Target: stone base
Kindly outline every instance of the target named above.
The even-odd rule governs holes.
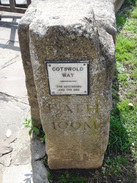
[[[104,156],[104,155],[102,156],[92,156],[92,159],[91,160],[83,161],[77,160],[79,161],[64,159],[55,159],[51,157],[50,158],[49,160],[48,158],[48,164],[50,169],[77,169],[75,168],[80,169],[90,169],[97,168],[101,167],[103,162]]]

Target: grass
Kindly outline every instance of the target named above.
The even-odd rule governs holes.
[[[124,26],[123,30],[126,31],[130,31],[128,32],[133,33],[137,34],[137,20],[135,19],[128,19],[125,26]]]
[[[48,171],[48,178],[50,183],[115,183],[119,182],[126,183],[136,183],[137,163],[137,34],[137,0],[127,0],[123,8],[117,15],[117,31],[118,29],[116,44],[116,63],[115,74],[113,80],[112,94],[113,102],[113,107],[111,112],[110,123],[110,133],[108,147],[105,156],[103,164],[101,168],[96,170],[56,170],[52,171],[48,169],[47,161],[48,157],[46,156],[42,161],[46,167]],[[128,105],[131,103],[133,105]]]
[[[136,88],[137,80],[137,35],[136,37],[137,29],[137,6],[127,8],[126,6],[117,16],[117,25],[118,31],[116,45],[116,65],[115,76],[114,76],[112,92],[113,96],[113,108],[111,113],[110,124],[110,135],[108,147],[106,154],[105,160],[104,161],[104,165],[108,170],[106,174],[112,177],[116,176],[117,178],[123,182],[129,182],[134,183],[136,175],[137,169],[137,165],[136,167],[137,161],[137,86]],[[127,180],[124,179],[124,176],[126,176]],[[113,182],[117,182],[115,178]],[[131,103],[133,106],[128,105]],[[122,174],[126,174],[123,176]]]
[[[54,174],[55,174],[57,175],[53,177],[53,176],[53,172],[52,175],[50,171],[48,171],[48,179],[50,183],[55,182],[57,181],[59,183],[86,183],[86,179],[84,177],[80,176],[76,176],[74,173],[67,170],[63,171],[59,171],[55,173]],[[55,178],[55,181],[54,180]]]
[[[132,13],[131,17],[133,18],[137,18],[137,9],[135,9]]]
[[[137,53],[135,51],[137,44],[136,39],[131,37],[130,38],[120,34],[117,35],[116,46],[116,60],[117,62],[121,62],[125,65],[129,64],[129,62],[130,64],[133,59],[137,65],[136,60]]]

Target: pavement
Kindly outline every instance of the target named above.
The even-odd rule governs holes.
[[[17,30],[18,22],[22,14],[0,12],[0,15],[2,15],[2,18],[0,22],[0,183],[33,183],[32,178],[31,156],[30,145],[30,138],[28,134],[28,129],[23,127],[22,123],[26,118],[30,119],[30,107],[28,103],[28,99],[27,92],[25,84],[25,76],[22,63],[20,52],[18,37]],[[14,17],[9,17],[12,15]]]

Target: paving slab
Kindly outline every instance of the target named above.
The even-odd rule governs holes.
[[[3,43],[3,45],[0,49],[1,56],[0,59],[0,71],[4,69],[8,66],[12,64],[16,61],[18,61],[15,59],[19,58],[19,54],[17,53],[13,53],[13,51],[11,50],[4,49],[5,46],[5,49],[8,45],[9,41],[5,40],[6,43],[4,45]],[[3,42],[4,43],[3,40],[0,40],[1,44]]]
[[[10,129],[12,134],[10,138],[7,139],[9,139],[16,135],[20,129],[21,127],[22,129],[22,124],[24,120],[25,116],[29,115],[29,109],[30,109],[28,104],[21,102],[17,101],[18,99],[11,96],[7,96],[1,92],[0,93],[0,109],[1,113],[0,118],[0,123],[2,127],[1,129],[0,127],[0,138],[5,139],[6,137],[6,133],[8,129]]]
[[[25,77],[21,59],[17,31],[17,22],[20,20],[15,17],[13,18],[3,18],[0,22],[0,127],[1,125],[0,132],[0,183],[32,183],[32,172],[31,161],[30,142],[30,138],[28,134],[29,129],[23,128],[22,124],[25,118],[30,118],[30,105],[29,107],[27,92],[25,84]],[[15,14],[0,12],[0,14],[5,15],[9,15],[7,16],[13,15],[17,16],[19,14]]]
[[[32,183],[32,176],[31,165],[29,164],[26,165],[14,166],[9,167],[5,169],[4,170],[5,173],[3,175],[3,182],[1,183]]]
[[[0,90],[1,92],[9,95],[14,96],[25,99],[27,98],[27,93],[24,79],[25,77],[24,72],[22,68],[21,58],[16,54],[14,54],[14,57],[10,60],[5,62],[5,64],[3,61],[2,68],[0,71],[0,82],[1,86]],[[5,57],[7,55],[6,52],[4,56]],[[5,51],[5,50],[3,51],[4,53]]]

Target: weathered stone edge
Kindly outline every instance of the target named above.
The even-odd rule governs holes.
[[[125,0],[116,0],[115,3],[115,12],[117,13],[121,7]]]
[[[35,85],[33,76],[33,72],[30,57],[29,40],[29,26],[31,23],[35,15],[36,9],[35,7],[36,5],[32,3],[19,23],[18,27],[18,31],[20,47],[22,59],[22,61],[24,69],[26,82],[26,86],[27,90],[29,103],[31,108],[31,117],[35,122],[35,126],[39,125],[41,120],[40,121],[39,108],[37,98],[37,94]]]

